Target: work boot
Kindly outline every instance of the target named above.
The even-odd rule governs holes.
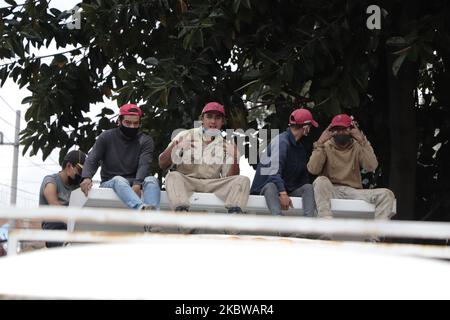
[[[243,212],[241,208],[239,207],[232,207],[228,208],[228,213],[231,214],[242,214]]]

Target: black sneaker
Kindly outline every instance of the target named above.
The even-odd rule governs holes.
[[[175,208],[175,212],[189,212],[189,207],[183,206],[179,206]]]
[[[142,205],[140,208],[141,211],[155,211],[158,209],[154,206],[148,205]]]
[[[228,208],[228,213],[231,214],[239,214],[243,213],[242,209],[239,207],[232,207]]]

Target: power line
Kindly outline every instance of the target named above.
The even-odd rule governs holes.
[[[0,94],[0,98],[9,108],[11,110],[15,113],[17,112],[17,110],[13,110],[15,109],[9,104],[7,100],[5,100]],[[21,112],[21,119],[25,121],[26,123],[24,116],[23,112],[22,114]]]
[[[46,164],[44,163],[39,166],[46,167],[44,166],[53,167],[60,167],[60,165],[58,164]],[[37,165],[20,165],[17,167],[22,168],[27,168],[34,167]],[[0,166],[0,168],[11,168],[11,166]]]
[[[0,99],[1,99],[15,114],[16,110],[14,110],[12,106],[0,95]]]
[[[15,126],[8,121],[4,119],[4,118],[0,116],[0,120],[1,120],[10,126],[15,129]]]
[[[24,158],[28,161],[36,166],[41,168],[42,169],[47,171],[48,172],[54,173],[53,171],[48,169],[43,166],[41,165],[43,164],[39,164],[33,161],[30,158],[26,157],[22,157]]]
[[[19,182],[31,183],[36,184],[40,184],[42,183],[42,179],[41,181],[27,180],[18,179]]]
[[[31,201],[36,202],[37,199],[35,198],[27,197],[20,194],[16,196],[18,197],[18,198],[22,200],[27,200],[25,201],[29,202]],[[2,204],[7,205],[9,204],[6,198],[0,198],[0,203]],[[3,194],[5,194],[4,192]]]
[[[32,61],[38,59],[42,59],[55,56],[58,55],[67,53],[85,48],[88,48],[88,46],[83,46],[65,51],[52,54],[42,56],[34,57],[33,57],[28,60]],[[14,64],[19,60],[15,60],[15,61],[3,64],[0,65],[0,67],[7,66],[13,64]]]
[[[142,0],[144,1],[130,2],[132,3],[122,4],[118,4],[113,6],[109,9],[105,10],[106,11],[111,11],[120,8],[130,7],[134,5],[150,5],[147,0]],[[89,47],[91,46],[87,45],[85,46],[81,46],[77,48],[57,53],[43,56],[35,57],[31,58],[30,60],[42,59],[55,56],[56,55],[67,53],[81,49],[85,48],[86,49],[91,48]],[[3,64],[0,64],[0,67],[7,66],[13,64],[15,64],[19,59],[12,62],[7,63]],[[0,8],[1,9],[15,7],[20,7],[25,5],[27,4],[22,4],[22,5],[3,7],[5,8]],[[35,3],[40,1],[38,0],[34,1],[30,3]],[[51,0],[49,0],[47,4],[48,7],[51,1]]]
[[[60,164],[50,156],[47,158],[52,161],[55,165],[60,166]]]
[[[3,133],[5,132],[1,132],[3,135],[3,139],[7,140],[6,141],[6,143],[12,143],[12,141]]]
[[[35,196],[39,196],[39,195],[25,190],[18,188],[14,188],[15,190],[29,194]],[[0,186],[4,186],[10,188],[12,188],[12,186],[7,184],[1,183],[0,181]]]
[[[40,2],[40,0],[34,0],[36,1],[31,1],[29,2],[25,1],[24,3],[20,4],[12,5],[4,7],[0,7],[0,10],[4,9],[15,8],[13,9],[18,8],[19,8],[29,4],[34,4]],[[48,4],[50,1],[47,3]]]

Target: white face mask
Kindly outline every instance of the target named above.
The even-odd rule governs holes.
[[[310,126],[307,126],[303,127],[303,134],[304,136],[308,136],[308,135],[310,131]]]
[[[218,129],[208,129],[203,127],[202,131],[203,133],[203,135],[205,135],[209,137],[215,137],[221,135],[221,131]]]

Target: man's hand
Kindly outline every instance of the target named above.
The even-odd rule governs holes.
[[[88,178],[86,178],[81,182],[80,187],[82,191],[85,195],[87,198],[89,190],[92,188],[93,182],[92,184],[92,179]]]
[[[224,156],[229,157],[224,160],[227,160],[231,158],[233,159],[233,164],[239,164],[239,154],[237,144],[236,144],[232,142],[228,142],[224,140],[223,149]]]
[[[360,130],[356,122],[354,121],[352,122],[353,128],[350,132],[351,132],[352,137],[360,143],[362,143],[364,141],[365,137],[363,133]]]
[[[335,132],[330,131],[331,125],[331,123],[322,133],[318,140],[317,141],[318,144],[323,144],[332,138],[335,134]]]
[[[134,184],[132,187],[133,191],[134,191],[140,199],[141,196],[141,185],[137,184]]]
[[[281,203],[281,209],[284,210],[288,210],[289,208],[293,208],[293,206],[292,202],[290,198],[286,192],[281,192],[279,195],[280,205]]]

